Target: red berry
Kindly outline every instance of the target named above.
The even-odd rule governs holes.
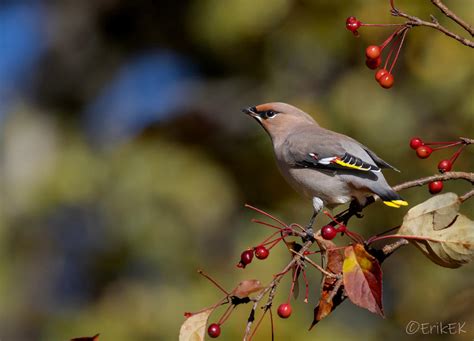
[[[433,151],[431,147],[423,145],[423,146],[418,147],[416,150],[417,156],[422,159],[428,158],[431,154]]]
[[[413,137],[410,141],[410,147],[415,150],[420,147],[424,145],[423,141],[418,137]]]
[[[442,173],[450,171],[452,168],[452,162],[449,160],[443,160],[439,162],[438,166],[438,170]]]
[[[260,259],[262,260],[267,258],[269,254],[269,250],[264,246],[262,245],[255,247],[255,254],[256,258]]]
[[[387,73],[380,77],[379,82],[382,87],[387,89],[392,87],[394,82],[394,78],[392,74],[391,73]]]
[[[378,82],[382,76],[388,73],[388,70],[384,69],[380,69],[376,72],[375,77],[375,78]]]
[[[354,33],[356,33],[357,29],[363,24],[354,17],[352,16],[346,19],[346,28],[350,31]]]
[[[381,49],[379,46],[373,45],[371,45],[366,48],[366,57],[369,59],[377,59],[380,57],[381,53]]]
[[[331,225],[325,225],[327,226],[323,226],[321,230],[321,235],[324,239],[328,240],[332,240],[337,234],[337,230]]]
[[[243,252],[242,252],[240,261],[238,265],[238,267],[246,268],[245,267],[245,266],[252,262],[253,256],[254,254],[252,250],[247,250]]]
[[[366,59],[366,66],[371,69],[375,69],[379,67],[381,64],[381,57],[380,57],[376,59]]]
[[[212,338],[218,338],[221,333],[221,329],[219,324],[213,323],[214,324],[209,325],[208,330],[208,335]]]
[[[279,306],[277,312],[280,317],[285,319],[289,317],[290,316],[292,312],[292,308],[290,304],[288,303],[284,303]]]
[[[429,191],[431,194],[435,194],[441,192],[443,188],[443,182],[441,181],[434,181],[430,183],[429,184]]]
[[[346,23],[352,23],[357,21],[357,18],[353,16],[351,16],[346,19]]]

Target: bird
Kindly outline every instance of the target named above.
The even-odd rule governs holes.
[[[308,227],[308,231],[312,226],[318,213],[325,207],[331,210],[340,205],[350,202],[355,204],[359,211],[375,193],[388,206],[396,208],[409,204],[389,185],[381,172],[382,168],[398,170],[378,156],[374,152],[364,145],[350,137],[321,127],[309,114],[289,104],[278,102],[272,102],[242,109],[242,111],[252,117],[261,125],[271,138],[278,168],[280,172],[286,180],[298,193],[312,200],[313,212]]]

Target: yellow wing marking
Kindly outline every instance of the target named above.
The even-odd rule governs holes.
[[[347,163],[339,159],[337,159],[332,162],[335,163],[344,167],[360,170],[364,171],[368,171],[371,169],[369,168],[365,168],[361,166],[358,166]]]

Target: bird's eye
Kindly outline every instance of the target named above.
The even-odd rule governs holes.
[[[266,116],[267,118],[271,118],[275,116],[276,114],[274,111],[270,110],[268,112],[267,110]]]

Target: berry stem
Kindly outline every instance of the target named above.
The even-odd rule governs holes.
[[[248,204],[245,204],[244,207],[249,208],[259,213],[264,215],[269,218],[277,222],[281,225],[286,228],[288,228],[288,226],[283,222],[277,218],[269,214],[262,210]]]
[[[456,143],[460,143],[460,141],[446,141],[444,142],[424,142],[424,145],[451,145]]]
[[[370,244],[376,241],[378,241],[386,239],[401,238],[410,240],[422,240],[435,242],[439,242],[439,240],[427,237],[422,237],[410,235],[401,235],[395,234],[397,235],[388,235],[375,238],[370,241]]]
[[[282,228],[271,224],[257,219],[251,219],[251,222],[256,223],[270,227],[276,229],[282,229]]]
[[[299,255],[301,257],[311,265],[320,271],[320,272],[329,277],[335,277],[336,275],[324,269],[310,258],[305,255],[301,255],[301,254],[293,250],[291,250],[295,255]],[[347,247],[345,246],[341,247],[338,247],[327,249],[328,251],[331,250],[331,251],[336,250],[344,249]]]
[[[390,59],[392,55],[394,49],[393,47],[393,43],[391,48],[386,58],[385,64],[384,65],[384,69],[386,70]]]
[[[228,292],[219,284],[202,270],[200,269],[199,268],[198,273],[203,276],[216,286],[219,289],[228,296],[231,294]]]
[[[322,251],[323,250],[319,250],[315,251],[311,251],[313,252],[307,251],[304,255],[306,256],[314,254],[321,253]]]
[[[271,245],[267,247],[267,250],[270,250],[275,246],[282,240],[283,240],[283,237],[280,237],[272,241],[270,241],[261,245],[265,246],[269,245]]]
[[[297,264],[295,269],[291,285],[290,290],[287,301],[286,303],[289,304],[291,297],[294,291],[294,289],[298,274],[299,274],[300,265]]]
[[[225,297],[216,303],[208,307],[202,309],[195,312],[186,312],[185,315],[189,314],[189,316],[192,316],[203,312],[208,310],[212,310],[216,308],[221,305],[223,305],[229,303],[229,299],[227,295],[226,297]]]
[[[269,309],[265,308],[263,313],[262,315],[257,322],[253,330],[253,331],[248,340],[251,341],[253,338],[258,329],[266,314]],[[271,311],[270,312],[271,314]]]
[[[401,225],[400,225],[393,227],[387,230],[377,234],[369,238],[366,242],[366,244],[368,244],[372,243],[372,240],[385,234],[393,231],[400,228]]]
[[[432,148],[434,150],[432,151],[439,150],[448,148],[462,144],[462,142],[458,141],[459,142],[455,142],[448,144],[442,145],[438,147]]]
[[[230,316],[232,312],[235,307],[235,305],[231,304],[226,310],[217,323],[219,326],[223,324]]]
[[[395,36],[399,34],[399,33],[404,27],[404,25],[399,25],[397,26],[401,26],[401,27],[393,32],[380,46],[381,49],[383,50],[392,40]]]
[[[407,33],[409,29],[409,27],[404,27],[406,28],[402,29],[403,33],[401,33],[401,39],[399,45],[398,43],[398,48],[395,56],[389,71],[390,75],[392,73],[392,69],[393,69],[398,59],[400,51],[405,39]]]
[[[371,24],[361,23],[361,26],[367,26],[380,27],[397,26],[404,26],[404,24]]]
[[[351,232],[352,231],[346,230],[345,232],[349,238],[353,240],[354,242],[359,243],[363,243],[364,241],[364,240],[359,234]]]
[[[303,277],[305,284],[305,295],[304,302],[307,303],[308,303],[309,293],[309,283],[307,278],[306,271],[304,270],[302,270]]]
[[[344,227],[346,230],[347,232],[347,227],[343,224],[337,220],[336,219],[336,218],[331,215],[328,211],[324,211],[323,213],[327,216],[334,222],[337,223],[335,224],[341,227]]]
[[[282,236],[277,239],[278,240],[284,239],[283,238],[283,234],[284,234],[283,231],[275,231],[277,232],[272,233],[271,235],[261,242],[261,245],[271,244],[270,243],[274,241],[268,241],[275,236],[277,234],[281,233],[282,235]],[[287,232],[288,231],[284,231],[286,234]]]
[[[453,155],[450,159],[451,164],[453,165],[454,163],[461,153],[466,146],[466,144],[463,144],[462,146],[458,148],[458,149]]]
[[[292,223],[290,226],[290,228],[296,227],[302,231],[302,232],[306,232],[306,229],[304,228],[300,225],[296,223]]]

